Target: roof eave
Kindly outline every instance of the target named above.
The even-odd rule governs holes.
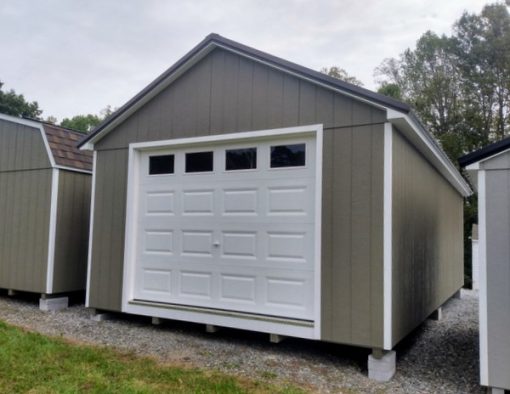
[[[387,115],[388,121],[397,127],[413,144],[434,166],[451,185],[464,197],[470,196],[473,192],[471,188],[460,173],[429,132],[425,128],[413,113],[405,113],[393,110],[388,110]]]

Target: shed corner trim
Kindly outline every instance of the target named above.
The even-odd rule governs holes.
[[[58,202],[59,180],[59,169],[53,169],[52,172],[51,197],[50,212],[49,231],[48,242],[47,270],[46,287],[46,292],[50,295],[53,291],[54,264],[55,260],[56,232],[57,220]]]
[[[393,346],[392,329],[393,329],[392,322],[392,305],[393,301],[392,296],[393,289],[392,282],[393,269],[392,231],[393,227],[392,218],[393,213],[392,210],[393,198],[392,194],[393,182],[392,172],[393,158],[393,128],[391,123],[387,122],[384,125],[384,169],[383,204],[384,208],[383,229],[383,310],[384,319],[383,324],[383,346],[385,350],[391,350]]]

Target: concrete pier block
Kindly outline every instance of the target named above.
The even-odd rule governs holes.
[[[161,319],[158,317],[152,317],[152,321],[151,321],[153,325],[161,325]]]
[[[443,319],[442,308],[443,307],[439,307],[437,310],[432,313],[429,317],[429,319],[433,320],[440,321]]]
[[[67,308],[69,303],[68,298],[69,297],[61,297],[49,298],[46,296],[42,296],[39,301],[39,306],[40,310],[45,311],[56,311],[60,310],[65,309]]]
[[[498,388],[492,387],[494,388],[490,388],[490,394],[505,394],[505,390],[500,388]]]
[[[460,289],[451,297],[454,299],[462,299],[462,289]]]
[[[378,381],[382,382],[386,382],[390,380],[394,375],[396,371],[396,355],[395,351],[390,351],[388,352],[375,352],[368,357],[368,374],[369,378]]]
[[[18,293],[14,290],[10,289],[8,289],[8,296],[16,296],[17,294]]]
[[[220,327],[213,325],[206,324],[206,332],[209,333],[215,333],[219,331],[220,329]]]
[[[287,337],[277,334],[270,334],[270,342],[276,344],[281,342]]]
[[[99,322],[103,321],[110,320],[113,318],[113,315],[110,313],[93,309],[92,312],[90,319],[94,321]]]

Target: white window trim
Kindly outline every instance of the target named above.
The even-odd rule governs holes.
[[[92,175],[91,196],[90,208],[89,231],[87,265],[86,293],[85,307],[90,307],[90,293],[91,277],[92,257],[93,239],[94,219],[95,199],[97,164],[97,151],[93,151],[93,171]]]
[[[123,285],[122,296],[122,312],[202,323],[221,325],[236,328],[293,336],[310,339],[321,339],[321,267],[322,185],[323,137],[323,124],[264,130],[232,133],[210,136],[196,137],[147,142],[129,144],[128,174],[125,235]],[[135,274],[134,270],[136,253],[137,216],[138,196],[136,188],[139,182],[140,155],[143,151],[158,148],[191,146],[243,141],[250,139],[262,139],[301,136],[309,133],[315,135],[316,139],[315,232],[314,303],[314,322],[313,327],[303,327],[292,324],[278,323],[270,321],[222,316],[209,312],[186,311],[155,306],[137,305],[129,302],[133,299],[134,280]]]
[[[385,350],[391,350],[393,346],[392,339],[392,293],[393,289],[392,284],[392,265],[393,261],[392,257],[392,207],[393,201],[392,194],[393,180],[392,176],[393,154],[393,129],[392,124],[388,122],[384,124],[384,175],[383,198],[384,215],[383,222],[383,312],[384,316],[383,331],[383,346]]]
[[[486,229],[486,171],[480,170],[478,173],[478,210],[479,232],[479,321],[479,326],[480,332],[479,336],[480,356],[480,377],[481,385],[485,386],[489,386],[488,377],[488,327],[487,298],[487,251],[486,244],[487,240]]]
[[[48,245],[47,267],[46,290],[47,295],[53,293],[54,266],[55,255],[56,233],[58,204],[59,178],[59,174],[60,170],[54,168],[52,171],[51,195],[49,228]]]

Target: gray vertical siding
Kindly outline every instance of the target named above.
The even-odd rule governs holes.
[[[417,326],[457,291],[463,284],[463,198],[410,144],[398,131],[394,130],[393,135],[393,200],[392,204],[393,236],[393,290],[392,295],[393,303],[392,336],[394,345]]]
[[[88,237],[90,210],[91,175],[71,171],[59,170],[58,206],[57,211],[54,267],[53,278],[53,287],[50,292],[55,293],[81,290],[85,290],[87,263]]]
[[[48,246],[52,169],[47,169],[16,172],[0,172],[0,288],[46,293],[46,277]]]
[[[486,170],[486,233],[487,297],[487,324],[486,328],[488,357],[488,381],[490,386],[510,390],[510,376],[509,372],[510,358],[510,225],[510,153],[506,153],[482,163],[482,169]]]
[[[384,136],[382,123],[377,125],[328,130],[324,133],[322,243],[322,338],[329,341],[376,347],[383,347],[383,201],[381,197],[383,192]]]
[[[217,49],[97,143],[97,165],[90,296],[90,306],[100,309],[120,311],[121,305],[128,151],[128,143],[321,123],[325,127],[324,160],[323,236],[322,334],[325,340],[342,343],[351,343],[363,346],[382,346],[382,216],[383,127],[385,112],[224,51]]]
[[[49,211],[51,196],[51,181],[52,171],[41,134],[38,129],[5,121],[0,119],[0,288],[13,289],[23,291],[46,292],[46,274],[48,245]]]
[[[4,172],[9,171],[31,170],[47,168],[51,167],[49,158],[39,129],[15,123],[0,119],[0,171]]]

